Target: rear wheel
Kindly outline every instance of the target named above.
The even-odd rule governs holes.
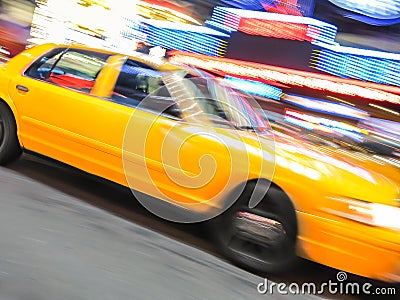
[[[17,129],[14,117],[10,109],[5,103],[0,101],[0,165],[5,165],[17,159],[21,154],[21,148],[18,140],[17,133]]]
[[[262,201],[255,208],[249,208],[249,200],[254,186],[251,184],[242,194],[236,204],[232,206],[229,210],[215,219],[212,223],[213,234],[222,253],[231,260],[237,264],[243,267],[254,271],[266,273],[274,273],[286,271],[291,267],[296,259],[295,249],[297,236],[297,221],[294,207],[288,196],[277,187],[271,186]]]

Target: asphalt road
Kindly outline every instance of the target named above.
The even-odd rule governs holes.
[[[273,295],[262,295],[257,292],[257,285],[265,280],[263,274],[252,274],[235,266],[221,258],[207,237],[206,231],[199,226],[168,223],[150,214],[134,200],[129,190],[109,182],[59,164],[27,155],[7,168],[0,168],[0,300],[119,299],[263,299],[316,299],[320,297],[308,295],[279,295],[276,290]],[[335,279],[337,271],[311,262],[301,261],[295,270],[279,276],[269,277],[271,281],[287,283],[322,282]],[[341,299],[358,299],[354,296],[324,294],[323,297]]]

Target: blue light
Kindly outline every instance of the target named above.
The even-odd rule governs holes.
[[[155,78],[161,78],[163,75],[163,73],[155,70],[152,70],[147,68],[128,66],[130,65],[123,65],[121,71],[124,73],[132,75],[142,75],[149,76]]]
[[[363,134],[361,134],[350,129],[345,127],[343,123],[327,120],[324,121],[322,118],[319,123],[320,124],[314,124],[308,121],[298,119],[294,117],[289,116],[285,116],[283,120],[287,122],[309,130],[315,130],[315,125],[318,125],[326,128],[331,130],[336,133],[338,133],[344,136],[346,136],[355,140],[361,142],[364,138]]]
[[[399,54],[353,48],[339,46],[329,47],[323,45],[320,50],[315,50],[311,60],[311,67],[344,78],[351,78],[373,82],[381,84],[400,86],[400,58]]]
[[[365,120],[369,118],[370,114],[366,111],[347,105],[331,101],[302,96],[297,95],[287,94],[286,97],[282,98],[282,101],[289,103],[298,107],[301,107],[311,111],[347,118],[357,120]]]
[[[159,46],[168,49],[173,49],[183,51],[191,52],[213,56],[222,56],[225,54],[227,43],[223,38],[229,37],[229,35],[223,33],[204,26],[198,26],[151,20],[146,20],[141,23],[139,30],[145,37],[146,42],[154,46]]]
[[[258,10],[263,10],[263,6],[261,2],[265,2],[266,1],[258,0],[241,0],[243,1],[237,0],[220,0],[223,2],[230,5],[241,9]]]
[[[309,130],[313,130],[314,128],[314,126],[310,123],[306,121],[301,120],[291,117],[285,116],[284,118],[284,122],[285,121],[292,124],[296,125]]]
[[[210,20],[206,20],[205,23],[208,27],[217,29],[225,33],[230,34],[233,32],[236,32],[237,30],[221,24],[217,22]]]
[[[283,94],[282,90],[276,87],[256,81],[243,79],[229,76],[226,76],[224,81],[229,84],[234,88],[241,91],[251,94],[260,96],[276,100],[280,100],[280,99]]]

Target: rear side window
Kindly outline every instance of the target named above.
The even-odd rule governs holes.
[[[89,93],[93,87],[97,76],[106,63],[107,60],[110,55],[91,51],[72,49],[64,49],[60,48],[52,51],[38,59],[25,73],[25,76],[45,81],[50,83],[77,90]]]
[[[164,84],[163,79],[163,73],[146,64],[128,59],[125,64],[121,67],[120,73],[116,83],[112,97],[113,102],[132,107],[138,107],[156,114],[160,114],[166,117],[176,119],[181,119],[181,113]]]
[[[163,86],[162,73],[149,66],[142,63],[131,60],[128,60],[122,67],[114,89],[114,94],[113,98],[117,99],[119,95],[120,96],[133,99],[139,102],[162,86]]]

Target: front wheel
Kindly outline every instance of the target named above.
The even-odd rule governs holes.
[[[253,271],[265,273],[276,273],[285,271],[292,267],[296,258],[295,249],[297,237],[297,221],[294,207],[288,196],[282,191],[276,187],[270,187],[266,195],[260,203],[255,207],[250,209],[248,204],[252,191],[251,184],[242,194],[238,201],[227,211],[212,221],[212,233],[222,253],[229,259],[240,266]]]
[[[0,165],[5,165],[17,159],[21,154],[21,148],[18,140],[16,123],[12,113],[8,106],[4,103],[0,101]]]

